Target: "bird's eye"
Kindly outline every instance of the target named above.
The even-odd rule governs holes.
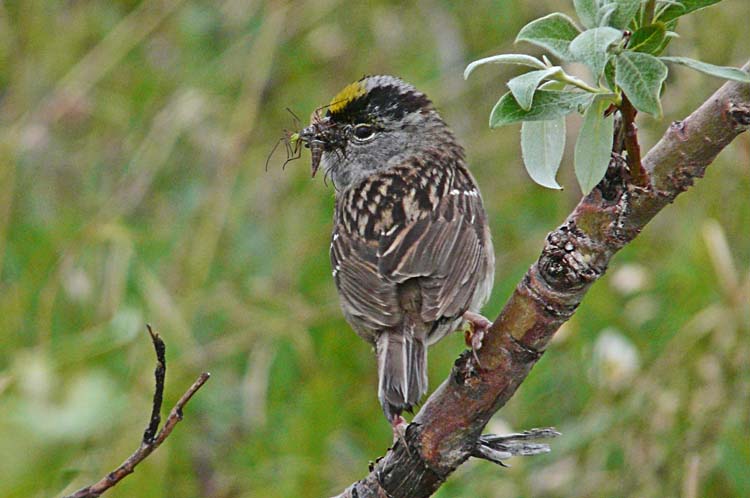
[[[375,127],[369,124],[358,124],[354,129],[353,133],[355,138],[360,141],[364,141],[368,140],[374,136],[375,132]]]

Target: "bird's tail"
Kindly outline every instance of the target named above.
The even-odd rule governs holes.
[[[419,402],[427,390],[428,385],[427,372],[427,348],[425,336],[415,324],[406,323],[401,329],[382,332],[378,339],[376,347],[378,359],[378,372],[379,378],[378,393],[379,401],[388,420],[392,422],[404,410],[411,411]]]

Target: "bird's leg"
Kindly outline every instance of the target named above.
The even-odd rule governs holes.
[[[390,421],[392,427],[393,435],[393,444],[400,440],[404,445],[406,447],[404,436],[405,436],[405,431],[408,424],[404,418],[400,415],[395,415]]]
[[[469,328],[465,334],[465,339],[466,345],[472,349],[472,353],[478,366],[479,362],[477,352],[481,348],[484,337],[492,324],[492,322],[480,314],[471,311],[467,311],[463,314],[463,318],[469,323]]]
[[[399,442],[403,445],[409,455],[411,455],[411,452],[405,438],[408,424],[404,418],[400,415],[395,415],[390,421],[392,427],[393,433],[393,438],[392,447],[395,447],[396,443]]]

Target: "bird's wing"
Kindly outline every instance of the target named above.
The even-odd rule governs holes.
[[[400,289],[407,280],[417,278],[421,291],[421,318],[426,324],[444,318],[460,317],[471,305],[477,288],[485,284],[488,271],[492,272],[493,266],[486,216],[478,190],[469,173],[460,167],[448,172],[421,164],[401,171],[394,170],[369,180],[359,188],[346,193],[337,203],[336,228],[333,233],[330,252],[334,276],[344,313],[361,334],[363,328],[372,332],[399,325],[403,319]],[[425,174],[433,174],[426,183]]]
[[[459,171],[447,193],[431,215],[399,227],[391,235],[380,239],[378,266],[379,273],[386,279],[392,282],[400,283],[412,278],[418,278],[422,292],[422,319],[431,322],[439,319],[461,316],[470,306],[477,288],[484,283],[487,271],[493,271],[491,261],[487,261],[493,249],[484,247],[489,243],[486,216],[479,193],[468,173]]]
[[[335,231],[332,238],[330,254],[334,278],[344,313],[359,333],[394,327],[402,321],[397,294],[397,284],[383,278],[378,269],[377,258],[377,247],[352,234]]]

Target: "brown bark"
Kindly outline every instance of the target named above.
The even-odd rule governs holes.
[[[615,155],[606,178],[583,199],[560,227],[549,234],[544,248],[537,262],[532,265],[491,327],[478,356],[482,369],[478,368],[470,354],[463,353],[457,360],[451,374],[427,401],[406,430],[405,437],[376,462],[368,475],[345,490],[339,498],[399,497],[422,497],[431,495],[454,470],[472,455],[482,430],[492,415],[507,402],[541,356],[553,335],[573,314],[591,285],[604,274],[613,255],[636,237],[649,221],[704,174],[706,168],[723,149],[750,124],[750,85],[729,81],[685,120],[672,123],[662,138],[641,161],[647,177],[636,183],[629,179],[620,160]],[[750,69],[750,62],[743,69]]]

